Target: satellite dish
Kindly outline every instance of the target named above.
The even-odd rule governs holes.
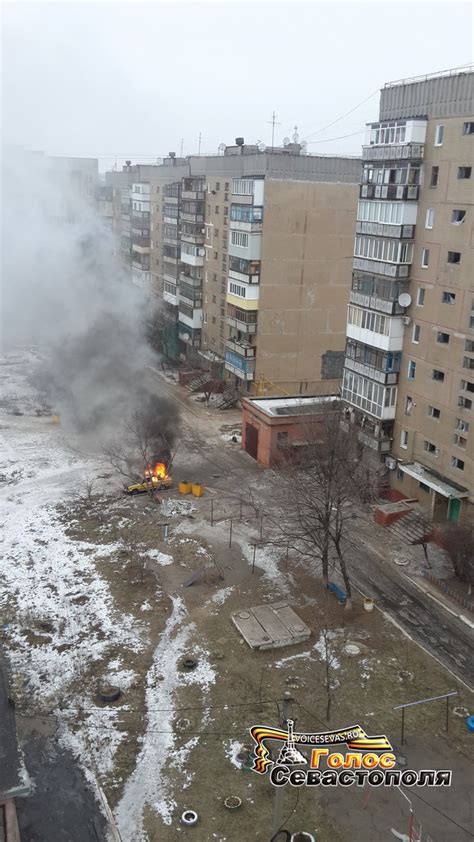
[[[289,137],[285,137],[283,140],[283,144],[284,146],[288,146],[291,142],[291,141]]]
[[[400,306],[405,308],[409,306],[412,302],[412,298],[410,294],[406,293],[401,293],[398,298],[398,302]]]
[[[266,148],[266,146],[263,142],[259,142],[258,144],[258,148],[260,152],[264,152]]]
[[[220,152],[224,152],[226,148],[226,144],[225,143],[221,143],[220,145],[219,143],[218,150]]]

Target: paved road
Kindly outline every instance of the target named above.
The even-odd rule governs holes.
[[[361,537],[361,545],[359,550],[352,550],[347,553],[352,556],[351,572],[353,580],[364,594],[375,598],[377,605],[391,616],[409,633],[411,637],[453,672],[456,677],[474,689],[474,659],[472,658],[473,632],[467,625],[445,610],[430,597],[426,596],[404,576],[393,562],[381,558],[369,544],[367,538]]]

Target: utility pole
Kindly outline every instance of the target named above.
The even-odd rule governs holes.
[[[198,149],[198,155],[200,155],[201,151],[201,145],[202,137],[201,132],[199,132]]]
[[[281,828],[283,823],[284,790],[286,788],[282,786],[280,787],[275,787],[272,827],[272,838],[276,835]],[[294,700],[290,693],[288,691],[284,693],[283,704],[283,710],[282,715],[283,721],[282,726],[287,725],[290,711],[290,707]]]
[[[267,122],[272,124],[272,135],[271,150],[273,153],[274,145],[274,139],[275,125],[279,125],[281,124],[275,120],[277,116],[275,111],[272,112],[272,120]]]

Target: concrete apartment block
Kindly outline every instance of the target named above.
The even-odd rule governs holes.
[[[364,165],[358,210],[353,278],[348,320],[343,396],[347,403],[347,423],[353,423],[361,440],[388,465],[392,487],[408,497],[416,497],[429,510],[435,522],[472,520],[474,496],[474,288],[472,278],[474,142],[473,72],[455,71],[387,85],[381,90],[380,121],[369,126],[363,153]]]

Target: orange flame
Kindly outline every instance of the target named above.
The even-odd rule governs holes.
[[[152,468],[145,469],[145,477],[149,478],[153,476],[163,479],[163,478],[167,477],[167,472],[165,463],[159,462]]]

